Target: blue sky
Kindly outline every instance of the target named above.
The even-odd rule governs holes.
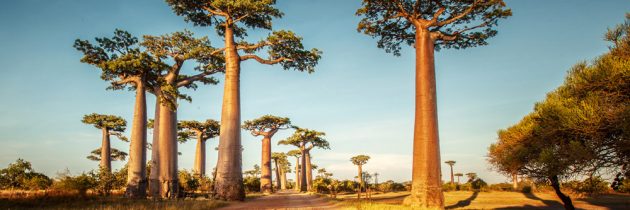
[[[66,168],[75,173],[96,168],[98,164],[85,158],[91,150],[100,146],[100,131],[80,122],[83,115],[94,112],[119,115],[131,121],[134,98],[134,92],[104,90],[108,83],[100,80],[97,68],[78,62],[81,56],[72,46],[74,40],[108,36],[117,28],[128,30],[135,35],[158,35],[188,29],[200,36],[207,36],[221,47],[221,40],[211,28],[194,27],[175,15],[164,1],[32,0],[4,1],[0,14],[0,168],[20,157],[31,161],[37,170],[53,176]],[[355,31],[359,18],[353,14],[360,5],[359,0],[280,0],[277,5],[285,14],[284,18],[274,21],[274,29],[289,29],[304,37],[306,48],[316,47],[325,53],[314,74],[282,70],[280,66],[265,66],[249,61],[242,65],[242,119],[247,120],[266,114],[290,117],[295,125],[326,132],[332,151],[315,150],[313,162],[342,178],[352,178],[356,170],[348,158],[358,154],[366,154],[373,157],[363,169],[380,173],[379,180],[410,180],[414,87],[414,56],[412,48],[406,47],[398,58],[376,47],[376,40]],[[626,12],[630,11],[630,3],[624,0],[556,0],[505,0],[515,16],[500,22],[498,36],[489,40],[490,45],[466,50],[443,50],[436,54],[439,121],[442,160],[456,160],[455,172],[475,172],[488,182],[502,182],[508,179],[490,170],[485,158],[488,146],[496,140],[496,131],[514,123],[531,110],[535,102],[543,99],[546,93],[561,84],[568,69],[577,62],[591,59],[605,52],[608,46],[601,38],[606,29],[622,21]],[[193,103],[181,102],[178,119],[189,120],[220,119],[222,83],[216,86],[204,86],[195,91],[187,91],[193,98]],[[260,162],[260,140],[243,131],[244,156],[243,161],[245,170]],[[180,145],[180,167],[190,169],[193,163],[194,143]],[[215,166],[217,138],[209,141],[208,170]],[[269,31],[251,31],[248,40],[257,42]],[[128,151],[128,144],[114,139],[113,147]],[[274,142],[290,135],[291,131],[281,131],[274,138]],[[148,98],[149,116],[153,117],[153,96]],[[292,148],[285,146],[274,146],[273,151],[287,151]],[[443,178],[448,179],[447,165],[443,165]],[[193,65],[187,65],[184,72],[192,73]]]

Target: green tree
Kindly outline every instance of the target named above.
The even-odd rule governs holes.
[[[10,163],[7,168],[0,169],[0,189],[26,189],[33,190],[46,189],[52,184],[52,180],[43,174],[36,172],[32,167],[31,163],[22,159],[17,159],[14,163]]]
[[[456,162],[457,161],[449,160],[444,162],[448,165],[449,165],[450,169],[450,184],[452,184],[453,186],[454,182],[453,166]]]
[[[216,197],[227,200],[241,200],[245,198],[242,182],[241,144],[240,127],[241,122],[240,115],[240,81],[241,61],[254,60],[262,64],[270,65],[279,64],[285,69],[294,69],[300,71],[313,72],[315,66],[319,60],[321,52],[316,49],[306,50],[302,44],[302,38],[289,31],[274,31],[265,39],[256,43],[248,43],[244,39],[247,35],[247,29],[260,29],[271,30],[273,18],[281,18],[283,14],[275,6],[275,0],[166,0],[177,15],[184,16],[186,21],[191,22],[197,26],[214,26],[218,35],[224,38],[225,46],[221,49],[226,59],[226,70],[224,92],[221,119],[221,129],[218,165],[217,163]],[[267,48],[268,57],[264,58],[255,53]]]
[[[206,166],[206,148],[205,144],[207,140],[215,137],[219,135],[220,126],[218,121],[209,119],[204,122],[192,121],[182,121],[178,122],[178,129],[180,129],[178,134],[178,138],[182,141],[186,141],[193,138],[197,140],[195,158],[193,172],[196,175],[201,178],[205,176]]]
[[[300,180],[300,191],[305,192],[311,189],[312,177],[311,173],[313,168],[310,160],[311,158],[310,151],[315,147],[323,149],[330,149],[329,142],[323,138],[326,133],[313,130],[302,128],[295,127],[296,130],[293,135],[284,140],[281,141],[277,144],[286,145],[292,145],[298,147],[301,153],[301,157]]]
[[[364,187],[364,182],[363,175],[362,166],[367,163],[370,158],[370,156],[364,155],[358,155],[353,157],[349,160],[355,165],[357,165],[358,169],[359,184],[359,187],[357,193],[357,198],[360,199],[361,197],[362,188]]]
[[[497,24],[499,19],[505,18],[511,15],[511,10],[505,8],[505,3],[501,0],[439,0],[435,1],[405,0],[386,1],[376,0],[363,0],[362,6],[356,13],[363,18],[358,25],[358,31],[379,39],[376,46],[396,55],[400,55],[401,45],[407,44],[415,47],[416,55],[416,86],[414,140],[414,151],[412,181],[412,195],[408,197],[405,203],[415,206],[430,209],[439,209],[444,208],[440,176],[440,154],[439,150],[434,57],[434,51],[445,48],[463,49],[487,44],[486,40],[498,34],[494,28]]]
[[[96,128],[102,130],[102,141],[101,150],[100,167],[107,171],[111,172],[111,156],[110,135],[114,135],[123,141],[127,141],[127,138],[122,135],[122,133],[126,128],[126,120],[118,116],[112,115],[105,115],[93,113],[83,117],[82,122],[86,124],[91,124]]]
[[[261,186],[261,192],[268,194],[273,192],[272,183],[271,161],[272,157],[271,144],[271,139],[279,130],[291,128],[291,123],[289,118],[283,117],[279,117],[271,115],[265,115],[261,117],[250,121],[245,121],[241,128],[250,131],[253,136],[262,136],[262,154],[261,163],[262,169]],[[280,173],[276,173],[277,175]],[[277,161],[276,164],[277,167]]]

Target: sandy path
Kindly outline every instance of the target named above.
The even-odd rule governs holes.
[[[300,194],[290,190],[288,191],[282,191],[268,196],[264,196],[250,200],[244,202],[232,203],[228,206],[220,209],[224,210],[241,209],[336,209],[339,207],[326,198],[314,195]]]

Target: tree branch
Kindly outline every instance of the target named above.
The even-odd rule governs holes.
[[[273,44],[267,41],[265,41],[257,44],[251,45],[238,45],[237,48],[239,50],[244,50],[248,51],[251,50],[255,50],[259,48],[272,45]]]
[[[207,71],[193,76],[178,80],[176,86],[176,87],[180,87],[188,85],[194,82],[202,79],[209,75],[211,75],[215,73],[220,72],[220,70],[216,70],[214,71]]]
[[[290,62],[294,60],[285,57],[281,57],[276,59],[271,60],[260,58],[259,56],[252,54],[250,54],[248,55],[241,56],[241,61],[250,60],[248,59],[253,59],[257,61],[262,64],[264,64],[273,65],[283,61],[288,61]]]
[[[439,26],[438,27],[446,25],[454,22],[464,17],[472,12],[480,1],[481,0],[475,0],[472,5],[463,12],[459,14],[444,21],[438,22],[434,25],[437,26]]]
[[[134,77],[125,77],[127,78],[117,81],[111,82],[112,85],[117,86],[126,84],[134,82],[134,83],[138,81],[138,78]]]
[[[203,9],[209,12],[214,15],[222,16],[227,18],[228,16],[227,14],[218,10],[214,10],[209,8],[205,6],[202,6]],[[213,8],[217,9],[216,7]]]

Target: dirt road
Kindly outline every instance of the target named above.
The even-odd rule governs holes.
[[[228,206],[220,209],[222,210],[245,209],[336,209],[339,207],[327,198],[321,197],[314,195],[300,194],[290,190],[288,191],[284,191],[278,192],[272,195],[254,198],[245,202],[238,202],[232,203]]]

